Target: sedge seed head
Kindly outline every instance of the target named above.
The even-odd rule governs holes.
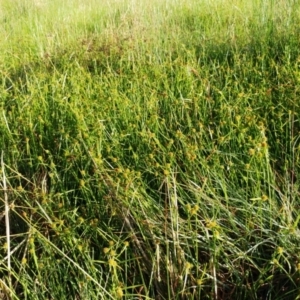
[[[203,279],[200,278],[196,280],[197,287],[198,286],[204,285],[203,284]]]
[[[117,262],[113,259],[109,259],[108,262],[109,266],[113,267],[113,268],[117,267]]]
[[[236,116],[235,117],[236,121],[239,122],[241,118],[241,117],[242,116],[238,115]]]
[[[111,250],[107,247],[106,247],[104,248],[103,249],[103,253],[106,254]]]
[[[81,179],[79,183],[80,187],[84,187],[85,185],[85,181]]]
[[[193,267],[193,265],[191,263],[187,262],[185,266],[187,272],[189,272]]]
[[[267,142],[262,142],[261,144],[262,148],[266,148],[267,146]]]
[[[197,209],[196,211],[193,207],[190,211],[190,213],[192,216],[197,214]]]
[[[164,170],[163,172],[165,176],[168,176],[170,174],[169,170]]]
[[[208,220],[206,224],[206,227],[212,229],[217,227],[218,225],[216,221],[212,220]]]
[[[277,249],[277,253],[281,255],[282,253],[283,255],[284,249],[283,247],[282,247],[278,247]]]
[[[77,223],[80,224],[82,224],[84,222],[84,218],[80,217],[77,219]]]
[[[250,150],[249,148],[249,153],[252,157],[255,153],[255,149],[251,148]]]
[[[214,237],[218,239],[220,239],[221,238],[220,233],[218,230],[214,230]]]
[[[118,299],[121,299],[123,296],[123,291],[121,287],[117,287],[116,291],[116,295]]]
[[[190,204],[187,204],[186,207],[187,212],[190,213],[191,213],[191,209],[192,209]]]
[[[17,187],[17,190],[21,192],[22,191],[24,190],[22,186],[21,185]]]

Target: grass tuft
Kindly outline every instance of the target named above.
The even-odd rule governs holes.
[[[106,1],[54,1],[43,0],[17,1],[5,0],[0,3],[0,33],[3,38],[0,47],[0,148],[2,155],[0,230],[0,296],[5,299],[298,299],[300,275],[299,202],[299,131],[300,57],[299,4],[295,1],[197,1]]]

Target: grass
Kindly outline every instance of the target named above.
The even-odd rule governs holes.
[[[299,134],[300,56],[299,5],[297,1],[178,1],[111,1],[43,0],[19,1],[2,0],[0,4],[0,61],[1,67],[0,84],[0,149],[2,153],[1,191],[0,272],[1,298],[6,299],[300,299]]]

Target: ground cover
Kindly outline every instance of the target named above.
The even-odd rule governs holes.
[[[300,299],[299,160],[300,29],[300,5],[295,1],[187,1],[97,1],[64,0],[18,1],[2,0],[0,4],[0,30],[2,38],[0,46],[0,79],[1,221],[0,236],[1,298],[13,299]]]

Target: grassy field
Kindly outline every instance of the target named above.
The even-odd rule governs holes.
[[[300,197],[299,193],[300,159],[300,2],[291,0],[202,0],[106,0],[0,0],[0,149],[1,153],[0,198],[0,299],[128,299],[222,299],[300,300]]]

